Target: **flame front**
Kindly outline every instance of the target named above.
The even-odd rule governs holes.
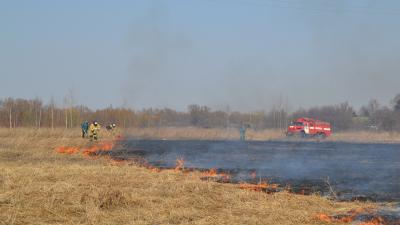
[[[256,184],[246,183],[247,182],[242,182],[239,184],[239,188],[242,189],[250,190],[255,191],[264,191],[268,189],[276,190],[277,189],[279,185],[277,184],[270,184],[266,182],[260,182]]]
[[[58,147],[54,150],[57,150],[55,151],[59,153],[74,154],[79,152],[79,148],[77,147],[71,147],[61,146],[59,147]]]
[[[64,146],[56,147],[55,150],[58,153],[73,154],[77,153],[82,152],[82,155],[87,156],[92,156],[97,155],[101,152],[105,152],[110,151],[113,149],[114,145],[114,143],[110,141],[111,142],[102,142],[88,147],[82,148],[81,149],[78,147],[70,147]]]
[[[215,177],[217,176],[217,172],[215,168],[211,168],[211,169],[202,173],[203,176],[208,177]]]
[[[103,142],[105,143],[101,143],[85,148],[82,149],[82,154],[85,156],[89,156],[96,155],[100,152],[104,152],[111,151],[113,149],[114,145],[112,142]]]
[[[224,173],[218,173],[216,169],[215,168],[211,168],[210,170],[203,172],[201,177],[204,178],[215,178],[219,180],[224,182],[228,182],[231,178],[232,177],[228,174]]]
[[[358,209],[352,210],[346,213],[346,215],[333,215],[333,216],[322,213],[315,216],[316,218],[317,219],[323,222],[332,223],[349,223],[353,222],[356,218],[358,216],[363,213],[370,213],[372,212],[365,210],[367,209],[359,208]],[[377,216],[371,219],[371,220],[359,223],[359,225],[386,225],[387,223],[384,218],[380,217],[381,216]]]
[[[324,222],[330,223],[334,221],[332,220],[331,216],[330,216],[326,214],[322,213],[317,215],[316,214],[316,218],[321,221]]]

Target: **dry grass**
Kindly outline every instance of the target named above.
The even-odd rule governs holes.
[[[239,189],[236,185],[200,181],[198,173],[184,174],[180,172],[166,171],[155,173],[141,167],[126,164],[115,166],[106,159],[90,160],[78,154],[71,155],[59,154],[54,151],[54,147],[62,145],[71,145],[80,146],[87,145],[87,141],[79,138],[79,130],[64,131],[58,129],[54,131],[46,130],[19,129],[11,131],[0,128],[0,225],[25,224],[190,224],[325,224],[313,217],[318,213],[336,213],[368,205],[364,203],[343,203],[333,202],[318,196],[303,196],[286,193],[268,194],[253,192]]]
[[[143,138],[150,139],[185,139],[208,140],[233,140],[240,138],[239,129],[200,128],[192,127],[161,127],[159,128],[133,128],[129,129],[126,133],[131,136],[136,138],[143,139]],[[280,139],[284,137],[284,132],[280,130],[275,129],[268,129],[260,131],[256,131],[249,128],[246,133],[246,139],[251,140],[273,140]]]

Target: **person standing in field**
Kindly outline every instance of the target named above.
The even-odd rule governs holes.
[[[88,136],[89,123],[88,121],[84,121],[81,125],[82,134],[82,138],[84,138]]]
[[[106,126],[106,130],[111,132],[115,129],[116,125],[114,124],[110,124]]]
[[[242,126],[241,127],[239,131],[240,131],[240,140],[243,141],[244,141],[246,136],[245,135],[246,131],[246,127],[244,125]]]
[[[95,121],[91,124],[90,125],[89,129],[90,133],[90,139],[91,141],[96,140],[98,140],[98,133],[100,129],[100,126],[98,122],[96,121]]]
[[[106,126],[106,130],[112,135],[116,134],[115,133],[115,129],[116,127],[115,123],[111,124],[110,124]]]

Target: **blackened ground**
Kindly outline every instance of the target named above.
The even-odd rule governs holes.
[[[170,168],[175,167],[177,158],[183,158],[185,162],[185,167],[190,168],[205,169],[216,168],[220,171],[231,173],[233,182],[245,181],[250,182],[256,182],[265,179],[273,183],[278,183],[283,187],[290,185],[293,191],[306,193],[317,192],[324,194],[331,194],[332,189],[340,200],[351,200],[400,201],[400,144],[362,144],[331,142],[317,142],[251,141],[247,142],[235,141],[201,141],[195,140],[191,141],[173,140],[126,140],[120,143],[120,148],[113,153],[114,157],[132,158],[141,157],[154,166]],[[257,178],[252,177],[255,173]]]

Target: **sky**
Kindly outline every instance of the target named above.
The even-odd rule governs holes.
[[[83,104],[95,109],[111,106],[127,106],[137,109],[153,107],[167,107],[183,111],[191,104],[207,105],[213,109],[228,109],[246,112],[271,109],[284,106],[290,110],[347,102],[357,108],[368,103],[369,99],[376,99],[383,105],[389,105],[392,98],[400,92],[400,28],[400,1],[388,0],[187,0],[99,1],[81,1],[21,0],[21,1],[0,1],[0,98],[41,98],[46,102],[52,98],[62,107],[65,96],[73,95],[74,104]]]

